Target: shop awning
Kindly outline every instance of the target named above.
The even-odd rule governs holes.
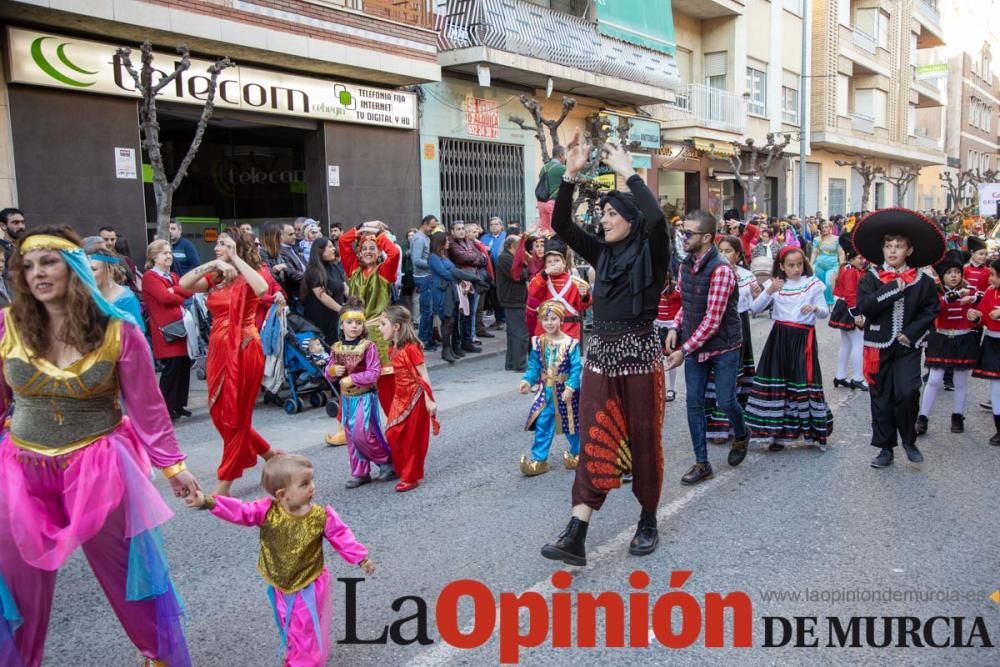
[[[732,156],[736,154],[733,146],[727,142],[714,142],[697,138],[693,140],[695,149],[708,153],[712,153],[716,155],[725,156]]]

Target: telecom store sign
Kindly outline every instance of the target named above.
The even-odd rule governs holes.
[[[235,66],[223,70],[219,76],[215,107],[336,121],[410,129],[416,129],[415,96],[411,93],[368,87],[245,67]],[[11,75],[10,82],[37,85],[75,91],[119,96],[138,97],[134,81],[121,62],[115,45],[11,27],[7,29]],[[190,58],[190,68],[161,90],[157,99],[203,106],[206,99],[210,79],[207,72],[214,61]],[[178,58],[176,54],[154,52],[154,67],[162,78],[173,71]],[[132,62],[137,69],[142,65],[139,49],[133,48]]]

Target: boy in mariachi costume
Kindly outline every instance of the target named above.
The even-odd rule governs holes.
[[[860,220],[852,236],[857,251],[871,263],[871,267],[858,283],[857,312],[865,317],[863,369],[870,391],[873,435],[871,445],[881,450],[871,464],[874,468],[883,468],[893,464],[897,433],[910,462],[919,463],[924,459],[915,443],[921,381],[921,347],[940,308],[935,280],[919,269],[939,262],[945,253],[945,236],[934,223],[918,213],[907,209],[893,208],[875,212]]]
[[[592,305],[588,282],[570,273],[568,258],[568,247],[563,241],[557,238],[545,240],[544,261],[544,270],[532,278],[528,285],[528,300],[529,306],[552,300],[561,304],[565,312],[562,330],[577,341],[581,341],[583,313]],[[539,336],[544,332],[539,313],[532,335]]]
[[[559,301],[549,300],[539,305],[538,318],[544,329],[544,334],[532,338],[527,370],[520,383],[520,393],[528,393],[531,387],[538,386],[525,429],[536,432],[531,456],[521,455],[520,470],[526,476],[535,476],[549,471],[548,456],[555,433],[564,433],[571,449],[564,453],[564,466],[570,470],[575,470],[579,461],[580,442],[578,430],[579,398],[582,370],[582,364],[578,341],[567,334],[563,328],[567,312]]]

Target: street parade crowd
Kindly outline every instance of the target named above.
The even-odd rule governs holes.
[[[719,220],[704,209],[674,215],[662,208],[621,147],[607,144],[601,158],[627,188],[603,193],[597,220],[577,213],[575,194],[589,156],[578,135],[539,174],[539,225],[525,231],[498,218],[442,224],[430,214],[398,239],[383,221],[331,226],[328,238],[314,220],[225,228],[218,236],[213,258],[203,262],[178,223],[147,246],[143,268],[133,262],[127,240],[109,226],[84,239],[68,227],[48,226],[11,207],[0,212],[3,270],[0,279],[0,396],[6,419],[0,447],[0,665],[41,665],[57,571],[80,547],[126,632],[149,665],[189,665],[180,600],[172,582],[160,529],[172,514],[151,480],[158,469],[177,498],[226,522],[260,529],[260,571],[288,665],[324,665],[330,650],[330,575],[323,558],[324,540],[347,562],[372,575],[375,560],[332,506],[314,499],[314,461],[275,449],[252,425],[257,402],[290,390],[290,412],[311,396],[333,416],[327,445],[348,447],[347,489],[389,479],[402,494],[423,485],[430,438],[442,431],[426,355],[437,352],[447,364],[481,352],[483,338],[506,336],[505,369],[516,374],[510,388],[533,396],[524,427],[533,434],[518,467],[526,477],[546,473],[555,436],[568,441],[561,462],[574,473],[568,525],[540,554],[569,565],[586,565],[586,529],[610,491],[629,483],[642,509],[628,552],[639,557],[656,551],[664,464],[662,440],[665,404],[677,400],[678,369],[682,368],[694,463],[679,482],[693,486],[713,477],[707,443],[728,444],[727,465],[739,466],[752,446],[776,452],[799,442],[826,449],[834,426],[820,366],[817,325],[840,330],[833,390],[869,392],[874,468],[893,465],[897,444],[913,464],[923,461],[917,438],[944,428],[928,420],[935,401],[952,392],[951,433],[963,432],[970,376],[989,379],[996,433],[988,443],[1000,447],[1000,263],[987,250],[988,221],[894,208],[843,216],[775,219],[731,209]],[[206,381],[209,415],[223,442],[214,491],[206,494],[186,464],[173,427],[188,411],[192,373]],[[243,502],[231,488],[263,458],[262,499]],[[769,315],[773,325],[762,350],[752,349],[750,319]]]

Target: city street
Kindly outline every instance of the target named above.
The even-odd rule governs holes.
[[[752,602],[753,649],[731,649],[733,627],[728,613],[724,648],[705,648],[705,626],[691,647],[677,650],[664,648],[650,632],[648,649],[553,649],[551,631],[539,647],[521,650],[520,661],[527,665],[602,664],[615,659],[644,664],[806,664],[997,665],[993,649],[830,648],[826,617],[839,617],[843,626],[854,616],[966,617],[962,631],[936,626],[936,640],[967,641],[976,616],[982,616],[991,642],[1000,641],[1000,606],[988,598],[1000,585],[997,558],[1000,548],[995,509],[996,473],[1000,449],[986,444],[993,431],[992,416],[977,404],[989,394],[985,381],[972,381],[964,435],[948,433],[952,393],[943,393],[931,418],[930,433],[919,441],[927,462],[919,466],[908,463],[900,450],[895,465],[882,471],[870,467],[868,394],[831,388],[839,335],[824,324],[817,328],[824,379],[836,423],[828,451],[799,447],[776,453],[756,449],[734,470],[725,463],[727,447],[709,446],[716,478],[693,488],[678,483],[693,461],[685,414],[683,378],[678,376],[678,401],[667,404],[664,439],[666,472],[659,514],[661,543],[654,555],[639,560],[626,553],[640,511],[628,486],[612,494],[590,525],[587,568],[571,568],[574,591],[621,593],[628,609],[629,575],[639,568],[648,573],[651,601],[669,591],[672,570],[692,571],[683,589],[703,606],[706,592],[745,592]],[[385,626],[415,613],[417,602],[405,601],[393,611],[394,599],[416,595],[427,603],[429,645],[332,645],[330,665],[485,665],[501,661],[497,629],[482,647],[467,651],[443,643],[435,621],[435,603],[448,582],[469,578],[483,582],[494,594],[536,591],[551,601],[556,564],[540,557],[538,548],[561,532],[569,517],[572,474],[561,466],[565,441],[558,438],[551,451],[552,472],[535,478],[522,478],[516,461],[530,446],[531,435],[522,430],[531,397],[517,394],[518,374],[503,371],[503,355],[488,354],[430,371],[441,409],[442,435],[432,439],[425,484],[411,493],[397,494],[387,482],[346,491],[347,449],[324,447],[321,437],[334,425],[321,408],[290,417],[276,407],[258,405],[254,425],[276,447],[309,455],[316,467],[317,502],[331,504],[370,550],[378,572],[357,586],[357,636],[365,641],[379,636]],[[280,662],[278,635],[262,581],[256,572],[257,531],[224,523],[205,512],[190,511],[171,498],[177,514],[164,530],[175,583],[187,605],[187,636],[195,665],[213,667],[268,665]],[[130,665],[139,663],[80,552],[61,570],[47,646],[46,665]],[[221,444],[204,407],[204,393],[194,393],[194,417],[178,423],[178,438],[203,486],[211,489]],[[765,648],[765,616],[816,617],[817,648]],[[345,586],[335,582],[333,642],[345,638]],[[259,467],[233,486],[240,499],[260,498]],[[363,577],[327,548],[325,557],[334,577]],[[759,317],[752,324],[758,355],[771,324]],[[459,607],[458,627],[471,629],[471,605],[466,598]],[[961,601],[923,601],[910,595],[961,596]],[[886,595],[891,601],[832,602],[851,594],[854,600]],[[411,620],[401,628],[403,637],[414,638],[417,623]],[[603,625],[598,624],[597,645],[604,645]],[[873,642],[884,637],[880,618]],[[487,342],[487,351],[497,349],[500,338]]]

